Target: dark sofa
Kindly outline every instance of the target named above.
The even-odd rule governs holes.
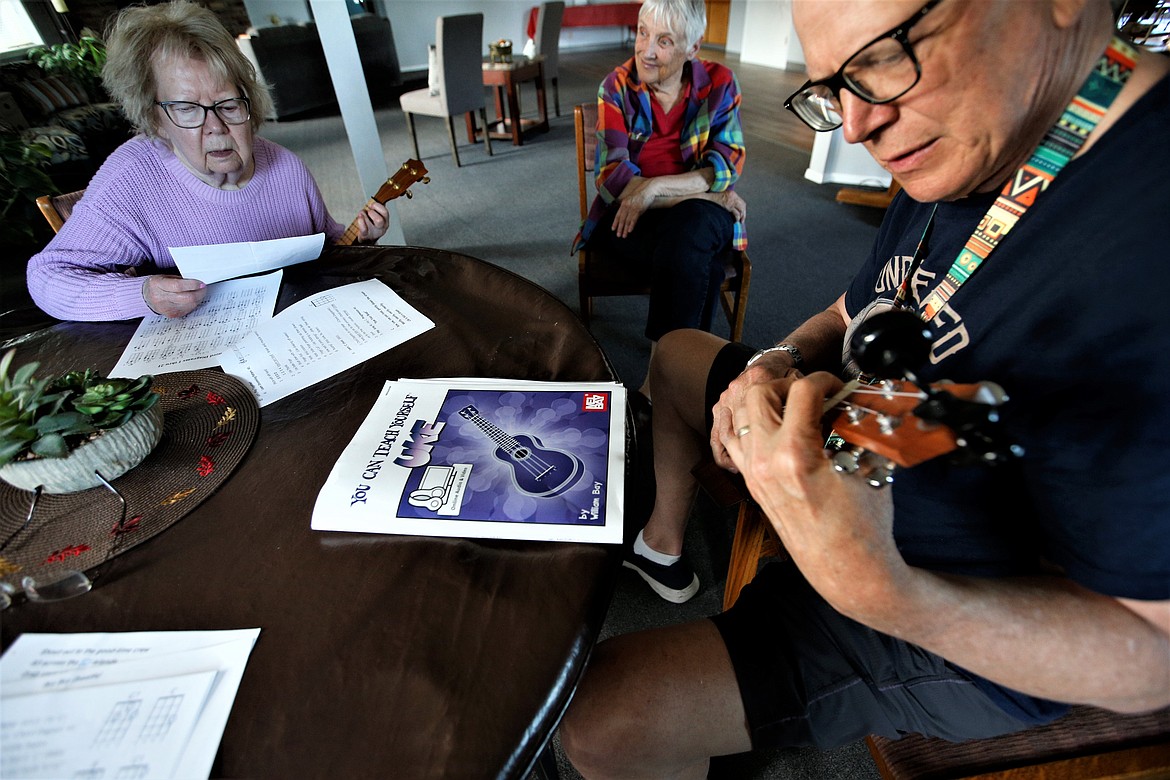
[[[268,118],[282,119],[309,111],[336,105],[336,99],[316,25],[304,24],[262,28],[238,39],[239,46],[257,68],[261,78],[272,87],[276,114]],[[351,17],[359,55],[372,101],[376,104],[383,103],[392,97],[401,80],[395,46],[389,20],[370,14]]]
[[[103,95],[90,95],[81,85],[66,77],[47,74],[28,61],[4,65],[0,70],[0,132],[16,134],[25,141],[36,141],[47,145],[53,152],[47,173],[61,192],[65,192],[83,188],[109,154],[132,135],[131,127],[116,104]]]

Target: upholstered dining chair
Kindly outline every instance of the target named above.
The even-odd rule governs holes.
[[[59,231],[72,212],[74,206],[84,194],[85,189],[54,196],[44,195],[37,198],[36,203],[42,214],[55,232]]]
[[[413,117],[418,114],[446,119],[452,155],[457,168],[461,165],[457,145],[454,120],[456,116],[471,114],[471,128],[475,129],[474,112],[478,111],[484,126],[484,143],[488,156],[492,155],[490,135],[487,131],[486,103],[483,83],[482,64],[483,43],[482,39],[483,13],[448,16],[441,16],[436,19],[436,48],[435,67],[439,73],[432,75],[431,81],[437,85],[437,95],[429,87],[405,93],[400,96],[400,104],[404,113],[414,152],[415,159],[420,159]]]
[[[555,116],[560,116],[559,103],[558,66],[559,40],[565,4],[560,0],[549,2],[542,2],[539,7],[534,45],[536,55],[543,57],[543,72],[546,83],[551,83],[553,91]]]
[[[578,253],[578,275],[580,316],[587,327],[592,313],[592,298],[606,296],[645,295],[650,293],[648,281],[633,274],[627,264],[598,252],[583,248]],[[729,323],[731,340],[738,341],[742,338],[751,274],[751,262],[746,252],[728,249],[722,257],[725,277],[721,286],[719,300]],[[580,216],[583,220],[587,214],[591,201],[593,174],[596,161],[596,143],[597,108],[596,101],[575,105],[574,112]]]

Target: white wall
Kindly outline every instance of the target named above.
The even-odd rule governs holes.
[[[731,0],[728,24],[727,41],[725,47],[725,52],[738,54],[742,52],[745,23],[747,0]]]
[[[784,69],[788,68],[799,69],[804,65],[803,53],[792,24],[791,0],[746,0],[744,15],[741,55],[741,60],[747,63]]]

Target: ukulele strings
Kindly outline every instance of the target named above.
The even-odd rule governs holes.
[[[894,390],[888,387],[863,384],[855,381],[849,383],[836,395],[827,400],[824,407],[824,412],[833,411],[847,412],[853,409],[858,409],[868,414],[881,415],[881,411],[854,401],[853,398],[864,395],[879,396],[885,398],[904,398],[923,399],[927,397],[925,393],[917,388],[913,390]]]
[[[524,447],[515,439],[501,430],[493,424],[477,416],[473,421],[478,423],[492,441],[513,456],[511,461],[523,468],[535,479],[539,481],[551,472],[556,470],[556,466],[539,457],[531,447]],[[516,450],[527,450],[528,456],[521,459],[515,457]]]

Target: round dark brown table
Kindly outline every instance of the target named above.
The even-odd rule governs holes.
[[[162,534],[116,558],[90,594],[55,604],[24,603],[0,613],[0,643],[6,648],[21,632],[160,631],[260,627],[211,775],[228,778],[524,778],[531,771],[563,713],[603,622],[621,560],[617,546],[311,532],[311,507],[333,464],[367,414],[387,378],[473,376],[573,381],[612,379],[613,367],[572,311],[544,290],[503,269],[458,253],[419,247],[351,247],[329,249],[319,261],[287,268],[277,309],[324,289],[376,276],[437,324],[434,329],[365,363],[262,409],[258,437],[234,474],[204,503]],[[138,324],[128,323],[59,323],[17,339],[19,361],[41,360],[45,374],[73,368],[111,371]],[[637,462],[636,439],[628,422],[627,471]],[[637,496],[627,487],[627,528]]]

